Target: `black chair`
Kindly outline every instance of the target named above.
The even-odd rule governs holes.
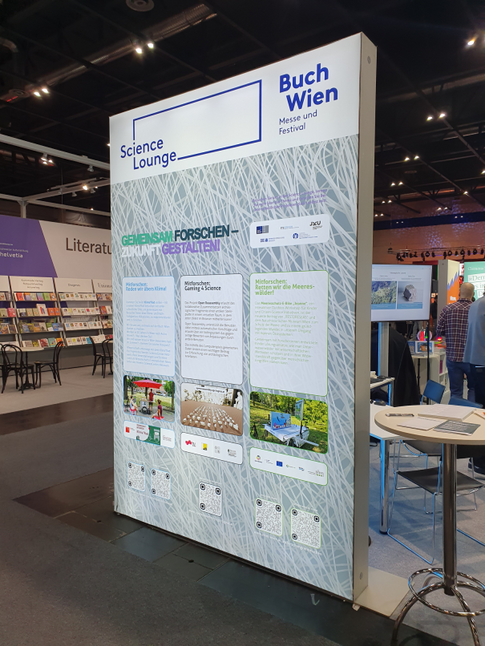
[[[92,375],[94,375],[98,364],[101,364],[102,372],[104,378],[105,374],[106,358],[104,351],[98,352],[96,344],[94,341],[93,337],[90,336],[89,338],[91,342],[93,350],[93,368]]]
[[[104,368],[103,377],[105,377],[106,364],[109,364],[110,370],[110,374],[113,374],[113,368],[112,343],[113,343],[112,339],[105,339],[102,343],[102,348],[104,356]]]
[[[59,356],[62,349],[64,345],[62,341],[61,341],[56,344],[53,353],[53,357],[52,361],[48,362],[44,362],[36,361],[34,365],[35,365],[35,383],[36,387],[41,387],[41,379],[42,371],[46,368],[50,369],[52,373],[55,382],[61,384],[60,374],[59,369]]]
[[[34,369],[34,365],[26,362],[24,358],[24,354],[20,348],[13,344],[4,344],[1,349],[2,353],[2,393],[4,392],[9,374],[13,372],[16,378],[16,389],[20,387],[22,394],[24,390],[24,374],[27,378],[30,371],[32,378],[32,383],[35,390]]]

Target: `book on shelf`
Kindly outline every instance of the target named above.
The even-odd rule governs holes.
[[[29,348],[35,347],[33,345],[33,341],[31,340],[23,340],[22,343],[22,347]]]
[[[20,329],[21,333],[28,333],[30,332],[29,327],[29,325],[25,323],[23,323],[20,325]]]
[[[0,308],[0,317],[6,317],[8,316],[8,312],[7,308]]]
[[[3,335],[10,334],[9,325],[6,323],[0,323],[0,335]]]
[[[10,317],[16,317],[16,309],[14,308],[7,308],[9,318]]]
[[[38,322],[38,324],[41,331],[45,331],[47,330],[46,323],[42,321]]]
[[[45,301],[49,301],[50,299],[50,293],[48,292],[44,292],[43,295],[43,300]]]
[[[31,333],[35,331],[34,328],[34,324],[32,323],[28,323],[27,325],[29,333]]]
[[[47,339],[49,347],[55,347],[56,345],[56,339],[51,337]]]
[[[37,301],[41,301],[44,300],[44,294],[42,292],[38,292],[37,294],[36,292],[36,299]]]
[[[47,308],[47,312],[48,316],[56,316],[56,308]]]
[[[48,311],[46,306],[43,304],[38,304],[37,307],[37,314],[40,316],[46,316],[48,315]]]
[[[41,347],[40,346],[40,344],[38,340],[32,340],[32,347],[37,348]]]
[[[25,300],[24,298],[24,294],[20,292],[21,293],[15,293],[15,300],[17,301],[21,301]]]
[[[45,347],[44,348],[49,346],[49,343],[47,338],[42,338],[38,340],[41,347]]]
[[[10,292],[0,292],[0,301],[10,301]]]

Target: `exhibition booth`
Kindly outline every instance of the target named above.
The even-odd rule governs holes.
[[[429,320],[432,268],[424,265],[372,265],[374,128],[376,49],[360,34],[281,62],[111,118],[112,227],[110,231],[0,216],[0,342],[17,345],[25,353],[50,353],[62,341],[64,368],[97,367],[96,346],[113,340],[113,366],[104,360],[102,377],[112,371],[114,440],[114,506],[117,513],[264,568],[389,616],[393,615],[407,592],[407,577],[423,562],[388,536],[392,478],[399,465],[417,459],[408,453],[397,456],[401,429],[384,418],[393,409],[373,404],[369,412],[370,321],[379,324],[378,375],[389,375],[389,322]],[[408,343],[422,392],[429,378],[443,386],[445,403],[450,396],[444,351],[427,331]],[[438,268],[438,310],[457,299],[459,263],[443,259]],[[423,492],[406,491],[404,508],[395,512],[394,521],[405,535]],[[457,541],[471,574],[484,580],[485,567],[473,561],[477,546]],[[466,263],[464,279],[485,290],[485,263]],[[422,529],[415,526],[407,539],[417,550],[430,546],[426,513]],[[379,379],[371,385],[388,387],[388,406],[393,403],[394,378]],[[476,530],[480,523],[466,507],[464,523]],[[435,441],[455,446],[437,433]]]

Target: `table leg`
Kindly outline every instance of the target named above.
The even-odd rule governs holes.
[[[453,596],[457,580],[457,559],[456,536],[456,471],[457,449],[456,444],[443,444],[443,472],[442,476],[443,490],[443,555],[444,589],[446,595]]]
[[[379,529],[380,533],[386,534],[388,529],[389,497],[389,441],[385,439],[380,439],[380,527]]]

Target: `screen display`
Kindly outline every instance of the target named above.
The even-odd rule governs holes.
[[[428,265],[372,265],[371,311],[371,322],[415,320],[429,320],[432,267]]]

